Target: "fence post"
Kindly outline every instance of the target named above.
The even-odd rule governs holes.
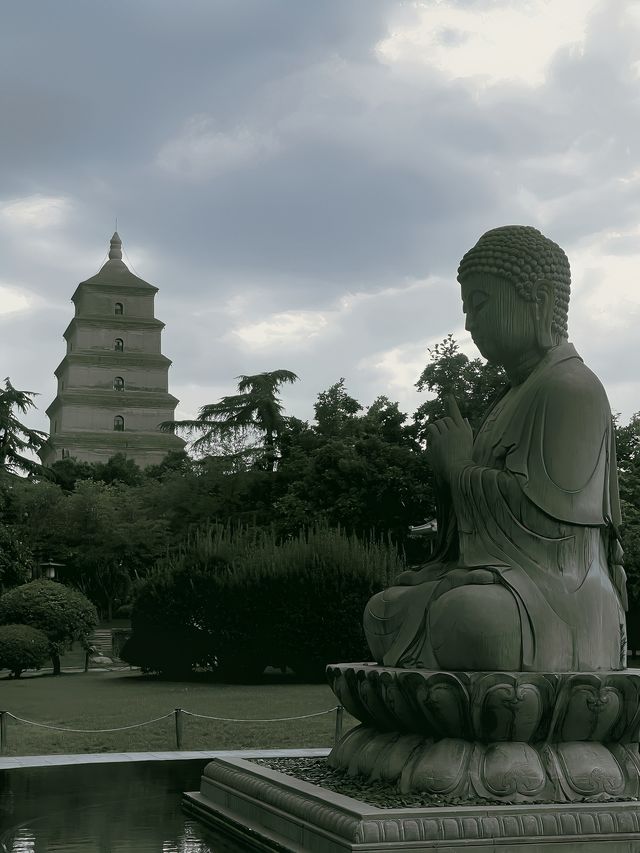
[[[337,745],[342,737],[343,719],[344,708],[342,705],[338,705],[336,708],[335,734],[334,741],[335,745]]]
[[[178,751],[182,750],[183,734],[183,717],[181,708],[175,708],[174,715],[175,713],[175,725],[176,747]]]
[[[0,712],[0,754],[7,754],[8,748],[8,712],[4,710]]]

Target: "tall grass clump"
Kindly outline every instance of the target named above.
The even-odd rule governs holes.
[[[192,532],[180,546],[160,560],[154,572],[139,588],[132,614],[133,636],[122,654],[130,661],[151,670],[174,674],[201,667],[213,669],[226,679],[245,680],[259,676],[267,665],[292,668],[301,678],[316,680],[322,678],[327,663],[343,660],[362,660],[368,657],[361,624],[363,609],[368,598],[404,569],[404,560],[390,541],[362,540],[340,529],[319,525],[300,531],[296,536],[280,541],[273,532],[248,528],[207,525]]]

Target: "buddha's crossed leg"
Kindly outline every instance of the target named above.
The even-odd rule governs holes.
[[[500,582],[499,575],[489,569],[471,569],[453,568],[436,581],[428,582],[432,589],[431,594],[426,596],[423,618],[419,620],[424,635],[416,638],[412,646],[414,655],[421,644],[429,647],[428,653],[415,656],[435,660],[440,668],[447,670],[465,670],[512,671],[521,669],[522,647],[520,615],[513,593]],[[410,610],[414,611],[415,596],[422,598],[420,584],[416,586],[394,586],[373,597],[368,604],[365,616],[365,628],[371,649],[377,659],[381,662],[393,645]],[[388,662],[392,665],[402,665],[402,654],[398,661]]]

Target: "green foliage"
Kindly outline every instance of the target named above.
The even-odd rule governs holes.
[[[322,434],[326,434],[335,436],[343,432],[346,427],[353,422],[354,417],[364,407],[346,392],[344,376],[326,391],[320,393],[314,407],[317,431]]]
[[[71,457],[55,461],[48,470],[48,476],[58,485],[66,491],[73,491],[78,482],[89,480],[106,484],[122,484],[130,486],[140,485],[143,481],[143,473],[139,466],[131,459],[120,453],[113,456],[105,463],[99,462],[91,463],[79,461]]]
[[[146,467],[144,471],[144,475],[147,479],[161,481],[166,477],[174,474],[187,475],[193,470],[194,463],[185,450],[175,450],[169,452],[159,464]]]
[[[78,481],[94,479],[95,466],[87,462],[81,462],[72,457],[68,457],[53,462],[47,471],[47,475],[50,480],[67,492],[73,491]]]
[[[143,475],[139,466],[131,459],[121,453],[113,456],[105,463],[94,463],[95,472],[93,478],[94,480],[102,482],[108,485],[117,484],[122,484],[130,486],[139,485],[143,479]]]
[[[75,481],[75,488],[68,492],[48,481],[34,482],[15,478],[11,493],[12,530],[16,538],[27,544],[39,562],[51,558],[64,565],[59,569],[59,577],[77,587],[96,603],[103,614],[109,619],[113,610],[128,601],[134,579],[146,573],[166,548],[170,533],[164,520],[150,501],[161,486],[156,480],[133,487],[120,482],[109,485],[89,479]]]
[[[640,411],[631,417],[631,419],[627,425],[621,426],[615,418],[617,460],[618,464],[620,494],[622,499],[640,508]]]
[[[364,541],[339,529],[321,525],[306,530],[280,544],[266,540],[253,556],[253,571],[259,596],[256,602],[256,610],[260,617],[261,631],[269,646],[271,664],[285,663],[291,666],[299,676],[312,680],[322,680],[327,664],[341,660],[364,660],[369,656],[362,628],[362,614],[367,600],[376,592],[388,586],[394,576],[403,570],[405,564],[391,543],[371,540]]]
[[[619,482],[622,516],[621,534],[624,551],[624,566],[628,580],[629,608],[627,615],[627,628],[629,647],[633,649],[640,649],[640,413],[636,413],[624,427],[615,419]]]
[[[161,560],[155,573],[140,586],[133,610],[133,635],[122,653],[124,659],[148,669],[172,674],[183,673],[197,666],[215,668],[226,679],[253,678],[261,673],[266,665],[291,666],[302,678],[322,678],[326,664],[339,659],[361,659],[367,655],[361,624],[362,612],[367,599],[404,568],[403,561],[390,543],[364,542],[341,531],[318,525],[280,543],[273,533],[249,528],[233,528],[210,525],[193,532],[176,552]]]
[[[49,642],[47,636],[39,629],[24,624],[9,624],[0,626],[0,669],[8,669],[15,677],[19,677],[22,671],[28,669],[35,669],[41,666],[48,656],[49,652]]]
[[[445,401],[447,396],[452,395],[456,396],[462,416],[467,418],[473,428],[477,429],[490,405],[505,386],[506,379],[502,368],[484,362],[479,358],[470,359],[461,352],[451,333],[442,341],[429,350],[430,360],[415,385],[421,391],[426,390],[436,394],[435,398],[427,401],[419,407],[414,416],[419,432],[420,437],[424,437],[427,425],[445,416]]]
[[[133,632],[119,653],[122,659],[147,671],[163,673],[171,677],[180,677],[189,673],[196,667],[206,667],[214,663],[210,655],[205,632],[198,619],[199,607],[211,599],[216,584],[213,575],[181,570],[174,572],[158,572],[141,584],[132,609]],[[201,589],[208,582],[209,589]]]
[[[256,447],[251,443],[239,452],[253,458],[267,470],[275,468],[277,440],[285,424],[281,403],[276,394],[282,384],[295,382],[298,378],[293,372],[282,369],[253,375],[241,375],[238,379],[238,394],[223,397],[217,402],[202,406],[196,419],[192,420],[163,422],[159,427],[165,431],[181,431],[190,437],[195,434],[200,434],[191,444],[194,451],[208,451],[219,449],[220,443],[237,438],[241,439],[257,434],[262,436],[261,453],[256,453]]]
[[[153,517],[146,508],[144,490],[129,488],[123,484],[106,485],[100,482],[83,481],[77,484],[75,491],[65,499],[63,509],[67,550],[64,576],[96,603],[109,620],[114,608],[128,600],[134,577],[145,575],[167,545],[167,533],[161,519]]]
[[[20,472],[35,473],[41,470],[41,465],[23,454],[27,452],[37,453],[45,443],[48,437],[46,433],[29,428],[19,421],[16,413],[25,414],[35,406],[32,398],[37,395],[33,392],[20,391],[13,387],[10,381],[7,377],[4,382],[4,389],[0,389],[0,469],[9,472]]]
[[[54,662],[54,670],[59,670],[59,654],[70,647],[74,641],[85,642],[94,629],[98,620],[94,605],[80,592],[64,585],[50,580],[36,580],[10,590],[0,597],[0,625],[15,624],[29,625],[42,631],[48,638],[49,652]]]
[[[22,541],[14,528],[0,522],[0,593],[6,590],[24,583],[29,579],[33,565],[33,555],[27,543]]]
[[[35,561],[41,561],[53,555],[57,558],[63,556],[66,521],[62,515],[62,504],[66,496],[61,488],[46,480],[36,480],[32,478],[11,477],[5,480],[6,488],[3,493],[5,499],[3,517],[11,528],[16,538],[26,543],[34,555]]]
[[[363,407],[347,393],[342,380],[319,396],[316,410],[319,423],[315,428],[293,418],[281,442],[282,454],[272,492],[273,500],[272,520],[282,533],[295,533],[306,523],[324,521],[334,526],[340,525],[362,537],[390,534],[401,545],[405,547],[409,525],[420,523],[434,514],[430,469],[426,456],[415,437],[415,426],[406,423],[407,416],[385,397],[380,397],[362,414]]]

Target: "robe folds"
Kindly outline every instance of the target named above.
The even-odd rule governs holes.
[[[570,343],[552,348],[522,384],[509,387],[488,413],[475,438],[471,462],[457,471],[448,484],[438,484],[438,543],[430,561],[413,572],[405,572],[394,586],[371,598],[365,611],[364,625],[371,650],[377,660],[387,666],[439,668],[430,635],[428,613],[430,604],[445,588],[448,573],[482,568],[491,570],[498,581],[511,592],[520,616],[522,671],[592,671],[624,668],[626,651],[624,610],[626,606],[625,578],[617,532],[620,520],[613,424],[609,404],[601,383],[582,361]]]

